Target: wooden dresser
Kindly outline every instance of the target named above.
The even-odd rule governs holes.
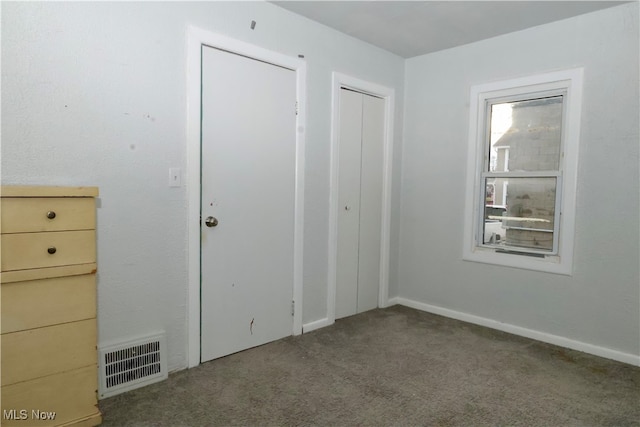
[[[96,187],[37,187],[1,186],[0,191],[0,283],[1,319],[0,354],[1,401],[0,426],[94,426],[101,423],[101,415],[97,406],[96,287],[95,197],[99,194]]]

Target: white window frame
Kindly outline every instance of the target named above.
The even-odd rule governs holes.
[[[575,222],[578,155],[582,98],[583,68],[577,68],[471,86],[469,133],[469,147],[468,151],[463,253],[464,260],[567,275],[572,275]],[[484,169],[487,162],[485,150],[489,115],[488,104],[505,99],[554,94],[563,93],[563,124],[560,163],[557,174],[556,195],[555,244],[552,252],[544,252],[521,248],[505,253],[503,248],[497,248],[482,243],[484,211],[484,179],[487,174]],[[552,176],[547,172],[530,172],[531,176]]]

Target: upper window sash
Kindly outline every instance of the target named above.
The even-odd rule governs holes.
[[[523,103],[561,98],[561,115],[559,119],[560,125],[560,135],[558,159],[558,168],[546,169],[547,171],[561,171],[564,154],[567,110],[567,89],[564,87],[549,89],[550,84],[546,84],[537,86],[530,91],[523,92],[523,91],[510,90],[509,92],[517,92],[507,96],[495,96],[491,94],[481,94],[481,100],[485,105],[483,117],[479,117],[479,122],[483,122],[484,126],[483,133],[484,137],[482,142],[483,146],[482,172],[501,172],[499,171],[491,171],[490,156],[492,141],[492,128],[491,124],[493,117],[492,108],[497,105],[513,103]],[[519,172],[510,170],[509,172]],[[530,172],[524,170],[520,172]],[[544,171],[542,169],[535,171]]]

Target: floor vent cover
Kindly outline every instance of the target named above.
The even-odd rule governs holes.
[[[143,338],[105,347],[99,349],[99,361],[100,383],[99,398],[105,398],[166,379],[168,375],[166,364],[166,342],[164,334],[149,336]]]

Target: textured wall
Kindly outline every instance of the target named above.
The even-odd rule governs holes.
[[[636,2],[456,48],[408,60],[406,65],[400,258],[400,295],[412,300],[633,355],[640,355],[639,234],[639,128],[639,66],[638,2]],[[463,220],[469,117],[470,85],[574,67],[584,67],[584,84],[578,176],[574,271],[572,277],[462,261]],[[432,204],[438,199],[437,210]]]
[[[102,345],[158,330],[167,330],[170,370],[186,367],[186,183],[180,188],[168,188],[169,167],[186,168],[186,26],[194,25],[295,57],[303,53],[308,64],[308,94],[303,322],[326,318],[331,72],[337,71],[397,89],[396,142],[400,142],[404,60],[398,57],[264,2],[135,3],[119,2],[79,3],[2,3],[2,184],[97,185],[101,190],[98,212],[98,258],[99,340]],[[399,179],[395,180],[394,216],[397,225]],[[254,31],[250,29],[251,20],[258,22]],[[397,260],[393,259],[392,272],[397,271]],[[396,155],[396,172],[402,156]],[[397,292],[396,283],[391,284],[391,293]]]

